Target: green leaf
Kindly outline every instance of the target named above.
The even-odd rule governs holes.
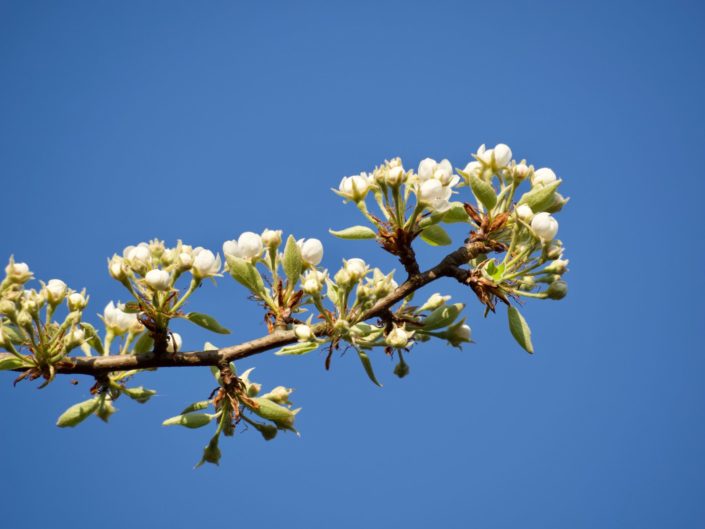
[[[443,222],[448,223],[457,223],[461,222],[465,223],[469,222],[470,218],[466,211],[463,202],[452,202],[450,208],[444,213],[443,218]]]
[[[368,377],[373,383],[379,387],[383,387],[378,381],[373,370],[372,364],[370,360],[368,355],[363,351],[359,349],[356,349],[361,362],[366,373]]]
[[[216,333],[223,334],[230,334],[230,330],[222,326],[216,319],[209,315],[195,312],[191,312],[186,315],[185,318],[197,325]]]
[[[125,388],[121,391],[134,400],[140,403],[146,403],[151,397],[157,393],[155,390],[146,389],[142,386],[130,388]]]
[[[445,230],[440,225],[433,225],[426,228],[421,232],[420,236],[423,241],[432,246],[446,246],[451,244],[451,239]]]
[[[423,322],[423,329],[426,331],[438,329],[445,327],[453,323],[464,307],[464,304],[460,303],[456,303],[451,305],[442,305],[429,314],[429,315]]]
[[[6,370],[10,370],[26,366],[28,365],[20,359],[14,356],[8,354],[6,355],[0,356],[0,371]]]
[[[497,203],[497,196],[491,184],[483,180],[473,173],[468,174],[461,171],[458,172],[468,181],[473,193],[476,197],[489,212]]]
[[[533,346],[531,340],[531,331],[525,319],[515,307],[511,306],[508,309],[508,320],[511,333],[519,344],[529,353],[533,353]]]
[[[290,430],[294,430],[294,421],[296,415],[301,409],[292,410],[284,406],[278,404],[268,399],[259,397],[250,399],[257,404],[257,408],[247,406],[255,413],[261,417],[273,421],[280,428]]]
[[[210,423],[216,416],[212,414],[191,412],[183,414],[167,419],[162,424],[165,426],[178,425],[193,429],[202,427]]]
[[[211,403],[211,400],[206,400],[202,401],[198,401],[193,403],[184,409],[181,413],[183,415],[191,412],[196,411],[202,410],[208,408]]]
[[[519,204],[526,204],[531,208],[534,213],[540,212],[554,203],[554,193],[563,180],[558,180],[550,184],[542,187],[536,187],[528,192],[523,194],[518,203]]]
[[[149,352],[153,350],[154,343],[152,338],[148,332],[144,332],[137,341],[134,346],[133,351],[134,355],[140,355]]]
[[[102,341],[96,329],[90,324],[86,322],[81,322],[81,326],[85,333],[87,343],[101,355],[105,354]]]
[[[264,298],[264,283],[260,274],[254,265],[250,262],[241,258],[235,257],[229,255],[225,258],[227,259],[228,269],[232,277],[241,284],[259,296]]]
[[[74,427],[80,423],[97,410],[100,404],[100,397],[96,397],[76,404],[67,409],[58,419],[56,424],[60,427]]]
[[[310,352],[318,348],[320,344],[316,342],[303,342],[284,347],[273,354],[280,356],[287,355],[302,355]]]
[[[300,249],[294,237],[290,235],[287,240],[283,257],[283,267],[286,275],[289,281],[289,285],[293,285],[298,281],[303,269],[303,260]]]
[[[330,234],[342,239],[352,240],[375,239],[378,233],[366,226],[357,225],[337,231],[330,229],[328,230]]]

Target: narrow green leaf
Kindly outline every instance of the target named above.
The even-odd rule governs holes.
[[[344,239],[351,240],[374,239],[376,238],[377,234],[374,230],[366,226],[357,225],[337,231],[329,229],[329,233],[339,238]]]
[[[320,344],[313,342],[303,342],[284,347],[273,354],[280,356],[289,355],[302,355],[310,352],[318,348]]]
[[[531,331],[525,319],[513,305],[508,308],[508,320],[511,333],[519,344],[529,353],[533,353],[533,346],[531,340]]]
[[[0,371],[6,370],[10,370],[22,367],[28,365],[20,359],[14,356],[8,354],[6,355],[0,356]]]
[[[473,193],[476,197],[489,212],[497,203],[497,196],[491,184],[483,180],[473,173],[468,174],[466,173],[462,173],[468,181]]]
[[[370,360],[368,355],[363,351],[359,349],[356,349],[361,362],[366,373],[369,379],[376,385],[382,388],[382,386],[378,381],[373,370],[372,364]]]
[[[420,236],[423,241],[432,246],[446,246],[451,244],[452,240],[445,230],[440,226],[436,224],[426,228],[421,232]]]
[[[67,409],[58,419],[56,424],[60,427],[74,427],[80,423],[97,410],[100,404],[99,396],[76,404]]]
[[[562,182],[562,180],[558,180],[548,185],[541,187],[536,187],[526,193],[523,194],[518,203],[519,204],[526,204],[531,208],[534,213],[540,212],[554,203],[554,193]]]
[[[154,343],[152,338],[149,332],[145,331],[140,337],[135,344],[132,352],[136,355],[140,355],[149,352],[153,350]]]
[[[230,334],[230,330],[222,326],[216,319],[209,315],[195,312],[191,312],[186,315],[185,318],[195,324],[216,333],[223,334]]]
[[[294,237],[290,235],[287,240],[283,257],[283,268],[291,286],[293,285],[298,281],[303,269],[303,260],[300,249]]]
[[[202,427],[210,423],[216,415],[204,413],[189,412],[189,413],[182,414],[165,420],[162,424],[165,426],[178,425],[193,429]]]

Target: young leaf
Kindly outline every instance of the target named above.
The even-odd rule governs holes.
[[[208,408],[211,403],[210,399],[202,401],[195,402],[190,405],[184,409],[181,413],[183,415],[195,411],[197,411]]]
[[[80,324],[85,333],[86,342],[101,355],[105,354],[102,341],[99,336],[97,330],[90,324],[86,322],[81,322]]]
[[[303,342],[284,347],[273,354],[280,356],[287,355],[302,355],[310,352],[318,348],[319,344],[315,342]]]
[[[123,389],[123,393],[139,403],[146,403],[151,397],[157,393],[155,390],[146,389],[142,386],[138,386],[140,387],[126,388]]]
[[[563,180],[558,180],[543,187],[536,187],[526,193],[523,194],[518,203],[519,204],[526,204],[531,208],[534,213],[540,212],[554,203],[554,193]]]
[[[241,258],[235,257],[228,255],[227,260],[228,268],[231,275],[234,279],[257,295],[263,298],[264,290],[264,283],[259,272],[253,264]]]
[[[10,370],[22,367],[26,365],[21,359],[10,355],[0,357],[0,371],[5,370]]]
[[[134,355],[140,355],[152,351],[154,344],[153,340],[149,333],[150,332],[144,332],[137,341],[134,346],[133,351]]]
[[[420,236],[423,241],[432,246],[445,246],[451,244],[451,239],[445,230],[440,225],[433,225],[426,228],[421,232]]]
[[[442,305],[429,314],[423,322],[423,330],[428,331],[443,328],[453,323],[464,307],[464,304],[460,303],[456,303],[451,305]]]
[[[100,404],[99,396],[76,404],[67,409],[58,419],[56,424],[60,427],[74,427],[80,423],[97,410]]]
[[[383,387],[378,381],[374,373],[372,365],[368,355],[360,349],[356,349],[361,362],[366,373],[368,377],[373,383],[379,387]]]
[[[303,269],[303,260],[300,249],[293,236],[290,235],[287,240],[284,252],[283,261],[283,267],[290,285],[294,285],[298,280]]]
[[[473,193],[482,204],[489,212],[497,203],[497,196],[491,184],[481,179],[473,173],[468,174],[462,173],[468,180]]]
[[[230,330],[224,327],[213,317],[202,313],[192,312],[186,315],[186,319],[204,328],[216,333],[223,334],[230,334]]]
[[[183,414],[165,420],[162,424],[165,426],[178,425],[190,428],[200,428],[210,423],[216,416],[212,414],[191,412]]]
[[[463,202],[452,202],[450,208],[444,213],[443,218],[443,222],[448,223],[456,223],[463,222],[465,223],[469,222],[470,217],[466,211]]]
[[[531,331],[525,319],[514,306],[509,306],[508,311],[508,320],[511,333],[519,344],[529,353],[533,353],[533,346],[531,340]]]
[[[329,233],[341,239],[355,240],[368,239],[375,239],[377,235],[375,231],[366,226],[357,225],[337,231],[329,229]]]

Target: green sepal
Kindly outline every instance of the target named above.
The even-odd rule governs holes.
[[[147,389],[142,386],[137,387],[121,389],[123,393],[132,399],[140,403],[146,403],[153,396],[157,393],[156,390]]]
[[[284,271],[288,279],[290,285],[294,285],[299,279],[303,269],[304,264],[300,249],[294,237],[290,235],[287,240],[283,257],[283,265]]]
[[[302,355],[310,352],[318,348],[320,344],[316,342],[303,342],[283,347],[273,354],[278,356],[291,355]]]
[[[106,398],[102,399],[98,408],[95,413],[102,421],[107,423],[112,415],[118,411],[116,407],[112,404],[112,400]]]
[[[420,237],[423,241],[432,246],[446,246],[451,244],[452,240],[446,231],[441,226],[437,225],[432,225],[426,228],[420,233]]]
[[[379,387],[383,387],[382,386],[377,379],[373,370],[372,364],[370,360],[368,355],[362,350],[356,348],[359,358],[368,377],[373,383]]]
[[[377,237],[377,233],[369,227],[360,225],[356,225],[337,231],[329,229],[329,233],[339,238],[349,240],[355,240],[374,239]]]
[[[508,320],[511,333],[516,340],[529,354],[534,352],[531,340],[531,331],[525,319],[514,306],[509,306],[508,311]]]
[[[78,403],[68,408],[58,419],[56,425],[60,427],[74,427],[80,423],[97,410],[100,404],[100,397],[96,397],[91,399]]]
[[[219,334],[230,334],[230,330],[222,326],[216,319],[209,315],[195,312],[191,312],[186,315],[185,318],[195,324],[206,329]]]
[[[164,426],[178,425],[193,429],[202,427],[210,423],[215,418],[214,414],[190,412],[169,418],[161,424]]]

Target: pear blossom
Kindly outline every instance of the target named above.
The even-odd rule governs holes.
[[[195,256],[191,270],[194,277],[198,279],[215,276],[219,273],[221,266],[221,259],[219,255],[214,255],[212,251],[205,249],[201,249],[198,252],[194,251]]]
[[[368,267],[364,260],[357,258],[353,258],[345,261],[344,269],[350,274],[352,280],[356,281],[363,277],[367,274]]]
[[[133,327],[134,323],[137,319],[135,314],[128,314],[123,311],[124,305],[118,304],[117,306],[111,301],[106,306],[103,313],[103,320],[106,327],[116,335],[122,335]]]
[[[48,302],[52,305],[57,305],[63,301],[67,293],[67,287],[66,283],[61,280],[57,279],[50,279],[46,285],[46,293]]]
[[[431,179],[435,179],[441,182],[442,185],[451,187],[457,184],[459,180],[459,177],[453,175],[453,169],[449,160],[445,159],[440,162],[436,162],[434,159],[426,158],[420,162],[418,170],[419,181],[424,182]]]
[[[393,166],[388,169],[385,179],[385,183],[390,186],[397,186],[404,182],[405,177],[405,173],[402,166]]]
[[[9,263],[6,267],[5,270],[7,276],[10,281],[17,283],[24,283],[33,277],[33,273],[29,270],[29,266],[23,262],[16,263],[11,257]]]
[[[305,324],[294,325],[294,331],[295,335],[299,341],[309,341],[313,336],[313,332],[310,326]]]
[[[454,325],[449,328],[446,335],[446,339],[448,340],[449,344],[456,347],[460,347],[464,343],[470,342],[472,333],[471,329],[468,325],[463,322],[458,322],[460,323]]]
[[[555,238],[558,230],[558,223],[555,218],[552,217],[550,213],[542,212],[535,215],[531,223],[531,228],[537,236],[545,242],[550,241]]]
[[[170,289],[170,275],[167,271],[159,269],[151,269],[145,276],[145,280],[150,288],[156,291],[164,291]]]
[[[510,148],[505,144],[499,143],[494,148],[494,159],[496,168],[502,168],[507,166],[511,160],[512,156],[512,152]]]
[[[416,312],[422,312],[426,310],[435,310],[446,302],[451,299],[451,296],[449,295],[444,296],[439,293],[433,293],[423,305],[416,310]]]
[[[465,167],[463,172],[469,175],[475,174],[475,176],[479,176],[483,166],[481,162],[475,160],[468,163]]]
[[[452,194],[452,191],[450,187],[443,186],[439,180],[435,179],[430,179],[423,182],[418,189],[417,195],[420,202],[424,204],[430,209],[436,212],[446,212],[450,207],[449,199]]]
[[[241,234],[236,242],[235,240],[226,241],[223,245],[223,251],[226,256],[236,257],[248,260],[251,260],[260,256],[264,249],[262,238],[257,233],[247,231]]]
[[[389,332],[385,338],[385,343],[391,347],[398,348],[405,348],[411,345],[410,340],[415,332],[406,331],[403,327],[394,326],[394,328]]]
[[[514,175],[516,179],[522,180],[526,178],[530,173],[531,169],[526,163],[522,161],[514,167]]]
[[[339,189],[338,193],[345,198],[357,202],[363,200],[370,188],[371,178],[364,172],[358,175],[343,177],[339,185]]]
[[[522,220],[526,222],[531,222],[532,218],[533,218],[534,214],[530,206],[526,204],[521,204],[516,207],[516,212],[518,217]]]
[[[545,186],[550,184],[556,181],[557,177],[555,173],[552,169],[548,168],[540,168],[534,172],[531,182],[533,186]]]
[[[108,265],[108,269],[111,276],[115,279],[119,281],[124,281],[126,277],[126,273],[124,261],[125,259],[115,254],[110,260]]]
[[[327,275],[325,272],[321,272],[314,269],[307,272],[302,281],[302,290],[307,294],[312,295],[319,294],[325,281]]]
[[[68,296],[67,301],[68,306],[70,311],[80,311],[84,309],[87,305],[87,300],[83,292],[73,292]]]
[[[261,239],[264,247],[271,249],[276,248],[281,244],[282,240],[282,230],[275,230],[265,229],[261,235]]]
[[[68,335],[64,338],[65,342],[67,348],[72,348],[77,346],[83,343],[85,339],[85,334],[84,330],[78,327],[74,327]]]
[[[321,262],[323,255],[323,246],[320,240],[313,238],[308,239],[301,239],[297,241],[299,247],[301,252],[302,258],[309,266],[316,266]]]

